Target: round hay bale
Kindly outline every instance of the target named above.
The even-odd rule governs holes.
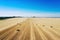
[[[41,25],[44,27],[46,25]]]
[[[17,31],[20,31],[18,28]]]
[[[53,26],[50,26],[50,28],[53,28]]]

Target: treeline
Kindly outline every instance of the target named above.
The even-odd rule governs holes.
[[[12,18],[16,18],[14,17],[0,17],[0,20]]]

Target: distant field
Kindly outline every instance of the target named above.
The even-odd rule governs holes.
[[[0,21],[0,40],[60,40],[60,18],[9,18],[11,19],[1,20]]]

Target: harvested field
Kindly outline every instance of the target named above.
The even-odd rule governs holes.
[[[0,40],[60,40],[60,18],[10,18],[12,19],[0,20]]]

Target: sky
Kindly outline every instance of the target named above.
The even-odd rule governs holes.
[[[47,17],[60,17],[60,0],[0,0],[0,16],[34,16]]]

